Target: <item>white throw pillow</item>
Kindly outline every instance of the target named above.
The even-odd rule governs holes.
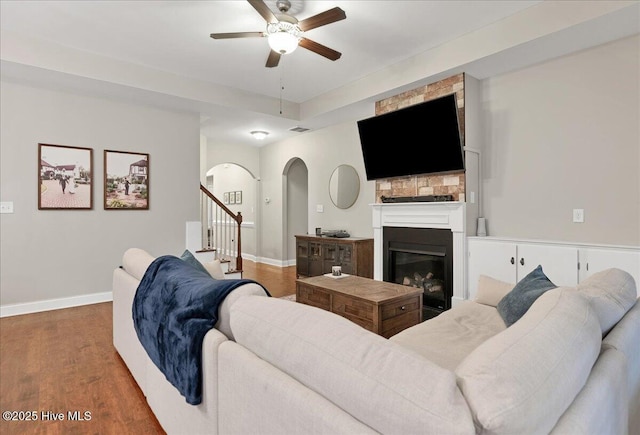
[[[219,260],[212,260],[214,261],[202,263],[204,264],[203,265],[212,278],[217,279],[221,279],[219,280],[225,279],[225,275],[222,269],[221,264]]]
[[[503,297],[507,294],[514,288],[514,284],[504,282],[485,275],[480,275],[478,281],[478,287],[475,302],[481,304],[496,307]]]

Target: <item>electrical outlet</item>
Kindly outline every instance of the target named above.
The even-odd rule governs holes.
[[[0,213],[4,214],[7,213],[14,213],[14,205],[12,201],[8,201],[10,202],[0,202]]]
[[[576,223],[583,223],[584,221],[584,209],[573,209],[573,222]]]

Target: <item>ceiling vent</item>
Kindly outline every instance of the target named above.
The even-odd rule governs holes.
[[[295,127],[290,129],[289,131],[298,132],[300,133],[305,132],[310,130],[309,128],[299,127],[301,126],[297,126]]]

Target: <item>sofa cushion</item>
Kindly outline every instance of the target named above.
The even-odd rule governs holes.
[[[556,287],[547,277],[544,273],[540,265],[518,282],[512,290],[498,303],[497,309],[508,328],[521,318],[540,295],[549,290]]]
[[[298,303],[278,299],[249,296],[239,299],[231,308],[231,327],[237,342],[308,387],[326,398],[365,424],[381,433],[473,433],[473,425],[469,409],[456,384],[455,375],[418,355],[365,329],[333,313]]]
[[[501,300],[514,288],[514,284],[504,282],[485,275],[480,275],[478,281],[478,286],[475,301],[480,304],[496,307]]]
[[[442,313],[436,317],[407,329],[391,337],[390,340],[416,352],[442,367],[453,371],[466,356],[479,345],[506,328],[502,319],[495,308],[470,301],[462,301],[453,308]]]
[[[627,312],[636,302],[637,295],[636,284],[632,276],[628,273],[620,269],[612,268],[594,274],[583,281],[577,286],[578,291],[587,296],[600,321],[602,333],[606,335],[611,329]]]
[[[478,433],[504,434],[529,433],[535,428],[535,433],[548,433],[584,386],[601,348],[601,337],[598,319],[586,299],[573,289],[557,288],[544,293],[517,323],[479,346],[457,367],[458,383],[471,409]]]
[[[146,251],[139,248],[131,248],[126,250],[123,255],[122,264],[123,269],[139,281],[143,278],[144,274],[149,266],[155,258]]]

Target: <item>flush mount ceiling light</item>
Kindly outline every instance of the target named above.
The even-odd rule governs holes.
[[[251,131],[250,134],[254,136],[255,139],[259,140],[263,140],[267,137],[269,133],[265,131]]]

